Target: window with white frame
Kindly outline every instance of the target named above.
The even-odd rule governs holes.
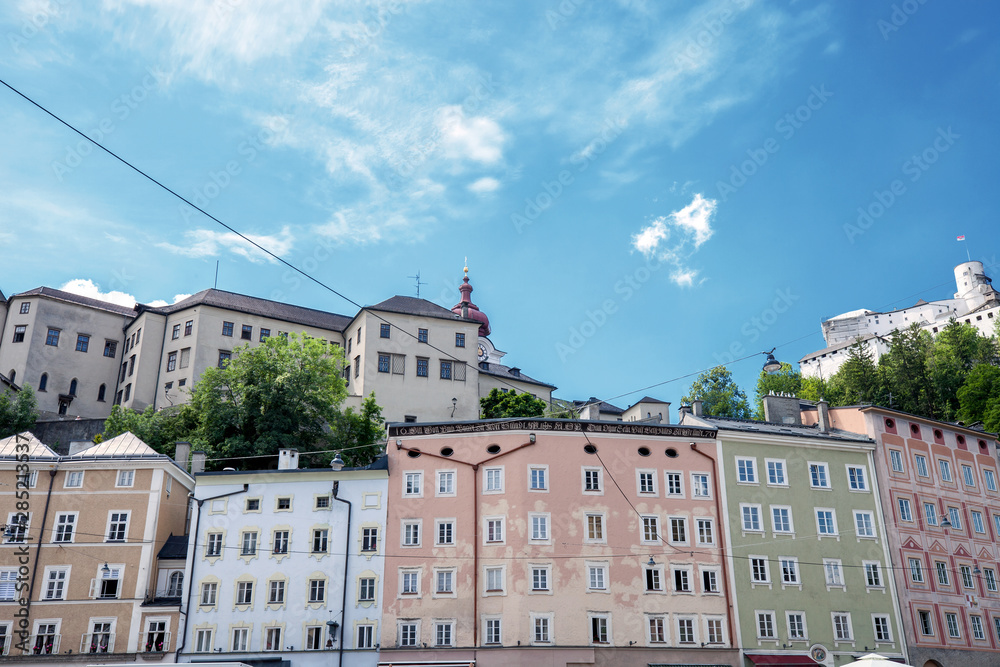
[[[375,601],[376,595],[376,578],[372,577],[361,577],[358,581],[358,602],[371,602]]]
[[[417,621],[409,620],[400,620],[398,623],[398,645],[401,647],[412,647],[417,646],[419,635],[419,626]]]
[[[484,492],[501,493],[504,489],[504,471],[502,467],[484,468],[484,476],[485,480],[484,487]]]
[[[436,535],[435,544],[439,546],[452,546],[455,544],[454,527],[455,519],[436,519]]]
[[[52,542],[57,543],[72,543],[78,514],[77,512],[70,512],[66,513],[57,513],[53,533]]]
[[[955,639],[961,638],[961,634],[957,614],[953,612],[945,612],[946,628],[947,628],[948,636]]]
[[[485,520],[485,542],[490,543],[500,543],[504,542],[504,521],[503,517],[487,517]]]
[[[531,590],[534,592],[546,592],[550,591],[551,565],[531,565]]]
[[[592,644],[606,644],[610,643],[610,616],[603,614],[590,614],[590,638]]]
[[[974,640],[985,640],[985,635],[982,617],[978,615],[970,615],[970,623]]]
[[[976,484],[975,483],[974,471],[971,465],[963,464],[961,466],[964,484],[971,488],[975,488]]]
[[[419,595],[420,591],[419,587],[420,573],[419,569],[400,569],[400,578],[401,582],[400,589],[402,595]]]
[[[122,571],[124,566],[120,564],[110,565],[105,564],[98,571],[98,576],[92,582],[90,597],[101,599],[114,599],[119,597],[120,593],[120,585],[122,577]],[[174,591],[168,591],[168,597],[180,597],[181,593],[179,589]],[[170,595],[170,593],[175,593],[175,595]],[[103,569],[106,565],[107,570]],[[178,574],[182,575],[182,573],[173,573]]]
[[[723,618],[705,618],[708,644],[720,644],[724,642],[723,625]]]
[[[798,560],[794,557],[779,556],[778,562],[781,569],[781,583],[784,585],[798,585],[802,583],[799,576]]]
[[[757,483],[756,466],[756,458],[736,457],[737,471],[737,479],[738,483]]]
[[[641,541],[644,543],[657,543],[659,540],[658,516],[654,515],[644,515],[641,517],[642,523],[642,528]]]
[[[607,590],[607,564],[592,563],[587,565],[588,579],[588,590],[595,591],[603,591]]]
[[[816,508],[817,533],[821,536],[834,536],[838,534],[836,522],[835,510],[827,508]]]
[[[18,572],[16,567],[5,567],[0,569],[0,601],[12,601],[16,599],[15,593],[17,586],[17,576]],[[0,654],[4,653],[1,646],[0,648]]]
[[[45,586],[43,599],[48,600],[61,600],[65,599],[65,592],[69,577],[70,570],[69,566],[60,566],[56,567],[46,567],[44,576]]]
[[[923,503],[924,513],[924,517],[927,524],[933,526],[938,526],[938,518],[937,505],[934,503],[926,502]]]
[[[952,475],[950,461],[943,459],[938,459],[939,470],[942,481],[950,483],[954,481]]]
[[[973,530],[977,533],[984,534],[986,533],[984,521],[982,512],[974,510],[970,510],[970,515],[972,520]]]
[[[206,534],[206,542],[205,557],[222,557],[223,533],[219,532],[212,532]]]
[[[585,516],[586,525],[585,542],[598,542],[602,543],[606,541],[604,529],[604,515],[600,513],[587,513]]]
[[[670,527],[669,540],[671,544],[688,544],[687,519],[683,517],[669,517]]]
[[[308,602],[312,604],[323,603],[326,601],[326,579],[314,578],[308,581]]]
[[[993,568],[983,568],[983,574],[987,590],[991,592],[997,592],[998,589],[996,573]]]
[[[199,598],[199,602],[201,606],[206,606],[211,607],[216,605],[217,598],[218,584],[217,582],[202,582]]]
[[[776,635],[773,611],[763,611],[759,610],[755,612],[757,623],[757,635],[758,639],[775,639]]]
[[[548,644],[552,642],[551,637],[552,615],[538,615],[532,614],[532,641],[536,644]]]
[[[493,593],[500,593],[504,592],[504,566],[488,566],[485,568],[486,580],[486,591]]]
[[[547,476],[547,466],[531,466],[529,469],[529,490],[534,491],[548,491]]]
[[[901,451],[893,449],[889,449],[890,463],[891,471],[900,473],[904,472],[904,465]]]
[[[254,556],[257,552],[257,543],[258,533],[255,531],[244,531],[241,535],[241,556]]]
[[[696,642],[695,627],[695,622],[694,618],[686,617],[677,618],[677,631],[678,643],[683,644],[692,644]]]
[[[530,531],[530,540],[538,542],[548,541],[550,537],[549,530],[550,515],[547,513],[529,513]]]
[[[647,619],[648,641],[653,644],[659,644],[666,643],[667,639],[666,628],[666,615],[648,615]]]
[[[279,555],[288,554],[289,541],[290,531],[286,530],[275,530],[272,534],[272,554]]]
[[[692,473],[691,477],[692,483],[692,497],[697,498],[709,498],[711,495],[709,480],[709,475],[702,473]]]
[[[881,642],[892,642],[892,637],[889,616],[882,614],[872,614],[873,628],[876,641]]]
[[[883,588],[883,586],[880,564],[876,561],[863,561],[864,573],[865,573],[866,587],[871,588]]]
[[[118,472],[116,483],[116,487],[132,487],[134,483],[134,470],[123,470]]]
[[[793,533],[792,510],[790,506],[781,506],[771,505],[772,530],[776,533]]]
[[[854,466],[848,465],[847,470],[850,491],[868,491],[867,472],[865,466]]]
[[[947,510],[952,527],[955,530],[962,530],[962,524],[960,511],[957,507],[949,506]]]
[[[897,500],[900,520],[906,522],[913,522],[912,508],[910,499],[904,498],[898,498]]]
[[[253,603],[254,581],[237,581],[236,598],[236,605],[249,605]]]
[[[750,556],[748,558],[751,574],[751,582],[755,584],[770,584],[769,562],[767,558],[763,556]]]
[[[452,567],[448,569],[435,569],[435,593],[438,595],[455,595],[454,585],[455,571]]]
[[[324,554],[328,552],[328,546],[329,530],[325,528],[318,528],[312,530],[312,553],[317,554]]]
[[[814,462],[810,462],[808,465],[810,477],[810,484],[812,488],[830,488],[830,481],[828,467],[828,463]]]
[[[647,470],[639,470],[636,472],[637,478],[637,484],[638,494],[643,495],[652,495],[656,493],[656,486],[655,482],[656,478],[656,472]]]
[[[805,613],[801,611],[786,611],[786,626],[789,640],[806,640],[807,638],[805,617]]]
[[[829,587],[844,587],[844,582],[842,562],[840,559],[830,559],[824,558],[823,561],[826,585]]]
[[[926,456],[919,454],[915,454],[914,459],[916,474],[920,477],[929,477],[928,461]]]
[[[409,547],[420,547],[421,520],[417,519],[404,519],[401,526],[402,540],[402,545]]]
[[[760,514],[761,506],[756,504],[741,504],[742,528],[744,532],[763,532]]]
[[[26,542],[28,529],[30,525],[30,513],[20,512],[10,512],[8,515],[7,528],[4,532],[4,542],[8,544],[19,544]]]
[[[924,583],[923,566],[921,559],[912,557],[909,557],[907,560],[910,579],[913,583],[917,583],[921,584]]]
[[[935,561],[934,564],[938,585],[946,587],[950,586],[950,576],[947,563],[940,561]]]
[[[854,513],[856,532],[857,537],[862,538],[873,538],[877,537],[875,531],[874,516],[872,512],[868,511],[861,511],[855,510]]]
[[[437,472],[437,496],[453,496],[456,494],[455,481],[456,472],[452,470],[441,470]]]
[[[659,592],[663,591],[661,570],[660,566],[647,567],[644,568],[645,580],[645,590],[648,592]]]
[[[679,593],[693,593],[691,576],[692,572],[690,567],[673,567],[672,572],[674,583],[674,592]]]
[[[986,489],[992,492],[997,492],[998,488],[996,478],[996,474],[993,469],[983,468],[981,470],[983,476]]]
[[[214,632],[212,628],[201,628],[196,630],[195,635],[195,652],[202,653],[212,652],[214,650],[213,641],[213,636]]]
[[[711,546],[715,544],[714,531],[714,521],[711,519],[698,518],[697,521],[698,545],[701,546]]]
[[[603,489],[602,480],[602,470],[599,468],[585,468],[582,470],[583,478],[583,491],[586,493],[601,493]]]
[[[701,571],[702,583],[702,592],[705,593],[715,594],[720,592],[719,583],[719,572],[715,569],[704,569]]]
[[[681,473],[677,472],[665,472],[666,490],[666,495],[679,497],[683,496],[683,477]]]
[[[355,649],[369,649],[375,647],[374,635],[375,637],[375,626],[372,624],[364,624],[356,625],[356,636]]]
[[[853,633],[851,621],[851,616],[849,612],[834,612],[832,616],[833,623],[834,635],[836,641],[853,641]]]
[[[282,627],[266,627],[264,633],[265,644],[263,648],[266,651],[279,651],[283,650],[282,641]]]
[[[501,619],[495,617],[485,619],[485,644],[500,644],[502,641],[502,632]]]
[[[782,459],[765,459],[767,471],[767,481],[768,485],[777,486],[788,486],[786,472],[786,462]]]
[[[361,552],[374,552],[378,550],[378,527],[364,527],[362,530],[362,539]]]
[[[964,589],[973,589],[974,585],[972,571],[971,567],[968,565],[960,565],[959,569]]]
[[[934,632],[934,626],[929,610],[918,610],[918,615],[921,634],[925,636],[933,636]],[[1000,635],[999,631],[997,635]]]
[[[454,621],[437,621],[435,624],[435,646],[453,646],[454,625]]]
[[[70,471],[65,474],[64,488],[81,488],[84,475],[84,471]]]
[[[403,497],[418,497],[422,496],[422,472],[416,471],[418,472],[405,472],[403,475]]]

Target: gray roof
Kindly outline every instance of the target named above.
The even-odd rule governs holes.
[[[841,342],[805,355],[799,361],[800,364],[804,361],[847,348],[853,345],[857,342],[857,338],[849,341]],[[863,342],[867,342],[877,337],[871,333],[860,337]]]
[[[171,534],[167,539],[157,554],[157,558],[164,559],[186,559],[188,543],[188,536],[184,535],[180,535],[176,536]]]
[[[22,293],[12,295],[10,298],[32,296],[43,296],[57,300],[73,303],[129,317],[136,316],[135,307],[127,307],[47,287],[39,287]]]
[[[397,295],[374,305],[365,307],[370,310],[445,319],[462,322],[463,318],[449,310],[425,299]],[[467,319],[466,321],[480,324],[476,320]]]
[[[480,373],[483,373],[508,380],[521,381],[526,383],[549,388],[555,390],[556,386],[537,380],[525,374],[518,369],[519,374],[515,374],[511,372],[512,368],[502,364],[485,362],[479,368]]]
[[[818,425],[808,425],[779,423],[711,416],[701,416],[694,419],[706,422],[720,431],[737,431],[775,435],[805,437],[860,443],[873,443],[871,439],[865,435],[837,429],[832,429],[826,432],[820,431]]]
[[[206,289],[172,305],[160,307],[141,306],[144,310],[164,314],[170,314],[200,305],[204,305],[313,327],[342,332],[353,318],[328,312],[215,289]]]
[[[623,414],[625,410],[595,397],[591,397],[587,400],[573,400],[572,402],[575,408],[580,409],[587,405],[599,403],[599,411],[611,414]]]

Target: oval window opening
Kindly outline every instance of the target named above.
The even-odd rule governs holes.
[[[597,447],[591,444],[588,444],[584,446],[584,451],[589,454],[595,454],[597,451]]]
[[[501,451],[501,447],[497,444],[493,444],[487,447],[487,452],[491,454],[496,454],[500,452]]]
[[[934,436],[937,440],[942,438],[942,431],[938,429],[934,429]]]
[[[637,449],[640,456],[646,457],[650,456],[650,450],[646,447],[641,447]]]
[[[448,447],[443,447],[440,452],[442,456],[448,457],[452,456],[454,452],[452,448]]]
[[[894,420],[892,419],[887,418],[885,421],[885,426],[890,429],[896,428],[895,427]]]
[[[665,451],[665,455],[671,458],[675,458],[679,455],[678,454],[677,450],[673,448],[667,448]]]
[[[420,456],[421,456],[421,452],[418,450],[413,449],[415,450],[409,450],[407,453],[408,456],[412,458],[416,458]]]
[[[920,430],[919,428],[920,427],[915,424],[911,424],[910,427],[911,433],[915,435],[918,435]]]

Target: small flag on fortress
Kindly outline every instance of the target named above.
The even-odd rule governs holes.
[[[958,236],[957,237],[957,241],[965,241],[965,235],[960,235]]]

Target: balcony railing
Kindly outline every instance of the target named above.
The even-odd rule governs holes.
[[[114,653],[115,633],[92,633],[83,635],[81,640],[80,653],[89,653],[93,654],[100,653]]]
[[[57,634],[45,634],[43,635],[36,635],[31,638],[32,654],[37,655],[43,655],[58,654],[61,635]]]
[[[170,631],[156,632],[145,631],[139,636],[138,649],[139,653],[162,653],[170,650]]]

